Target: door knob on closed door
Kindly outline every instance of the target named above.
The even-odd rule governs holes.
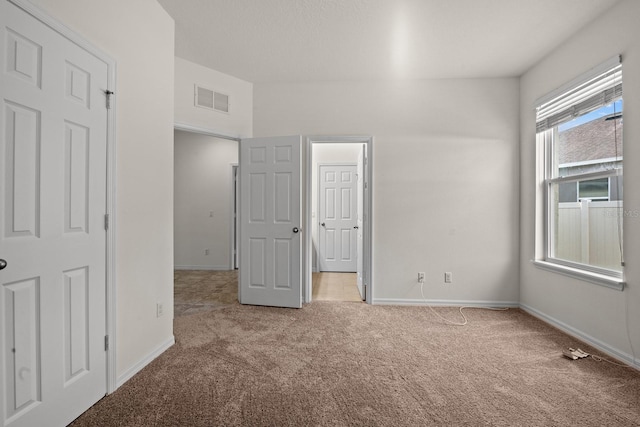
[[[321,226],[325,227],[325,223],[323,223],[325,222],[321,223]]]
[[[2,259],[0,259],[0,270],[1,270],[7,267],[7,263],[6,260]]]
[[[355,229],[359,229],[359,226],[355,225],[357,226],[352,227]]]
[[[294,227],[293,230],[294,233],[297,233],[302,230],[297,227]]]

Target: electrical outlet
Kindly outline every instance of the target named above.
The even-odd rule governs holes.
[[[425,273],[423,272],[418,272],[418,283],[424,283],[425,279]]]
[[[161,317],[163,314],[163,304],[159,302],[158,302],[156,306],[157,313],[157,317]]]
[[[205,249],[204,252],[205,255],[209,255],[209,249]]]
[[[447,283],[452,283],[452,272],[445,272],[444,277],[444,282]]]

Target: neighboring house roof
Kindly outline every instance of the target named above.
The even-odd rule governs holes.
[[[558,160],[560,165],[570,163],[583,162],[591,160],[622,157],[623,137],[622,139],[623,121],[620,116],[619,118],[607,120],[604,118],[594,120],[558,133],[559,143],[557,146],[559,156]],[[616,143],[613,142],[617,139]]]

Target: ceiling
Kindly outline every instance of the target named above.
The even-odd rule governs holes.
[[[295,82],[337,80],[456,78],[486,78],[519,76],[576,31],[607,10],[618,0],[157,0],[176,21],[176,56],[251,82]]]

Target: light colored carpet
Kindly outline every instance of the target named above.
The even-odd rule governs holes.
[[[640,424],[640,372],[589,359],[570,361],[561,356],[561,349],[572,346],[591,352],[591,348],[519,310],[497,311],[468,310],[469,325],[462,327],[446,325],[425,307],[370,306],[365,304],[317,302],[298,310],[235,305],[175,319],[176,344],[115,392],[98,403],[77,420],[72,426],[397,426],[458,425],[534,426],[538,425],[635,426]],[[437,308],[438,312],[457,321],[455,308]]]

